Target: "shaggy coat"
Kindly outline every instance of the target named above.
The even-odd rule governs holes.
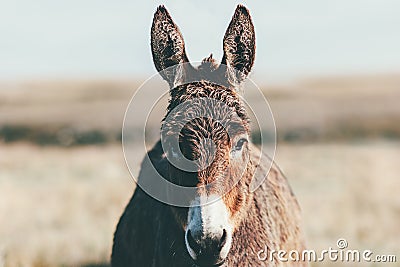
[[[259,260],[260,250],[296,250],[300,252],[305,248],[301,227],[299,205],[285,177],[275,163],[266,154],[259,160],[260,150],[243,136],[250,136],[249,118],[237,92],[238,88],[249,73],[253,64],[255,52],[255,41],[254,28],[248,10],[239,4],[224,37],[224,55],[220,65],[217,65],[210,55],[197,69],[187,64],[181,68],[172,69],[169,67],[188,62],[181,33],[164,7],[160,6],[155,13],[152,28],[151,42],[153,57],[156,68],[171,87],[171,97],[167,112],[173,118],[163,121],[162,135],[166,137],[163,142],[169,143],[169,137],[179,136],[180,147],[184,156],[205,165],[196,174],[178,170],[171,165],[160,141],[150,150],[141,165],[139,180],[154,176],[156,171],[171,182],[185,186],[200,186],[217,182],[206,194],[217,194],[230,184],[231,178],[241,175],[236,185],[222,196],[222,203],[226,206],[231,228],[225,228],[218,241],[222,242],[214,254],[209,245],[211,241],[203,236],[198,240],[187,242],[190,225],[190,208],[171,206],[158,201],[151,197],[138,186],[119,221],[114,237],[111,263],[113,267],[126,266],[211,266],[216,264],[224,266],[277,266],[283,264],[277,260],[275,253],[273,260]],[[185,114],[171,113],[178,105],[192,100],[196,103],[185,109],[185,113],[195,114],[204,108],[220,119],[201,118],[183,124],[180,118]],[[204,98],[214,99],[227,104],[223,109],[214,105],[202,107],[200,99]],[[214,156],[210,162],[209,151],[201,142],[205,138],[212,140],[216,147]],[[267,172],[267,177],[256,191],[250,190],[252,181],[264,179]],[[304,262],[293,262],[289,265],[306,266]],[[220,251],[223,246],[227,247],[227,256]],[[228,122],[229,127],[223,128],[224,122]],[[198,245],[200,250],[190,249]],[[232,157],[232,152],[239,156]],[[245,172],[238,171],[238,166]],[[225,245],[228,238],[229,246]]]

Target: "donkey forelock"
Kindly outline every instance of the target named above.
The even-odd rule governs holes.
[[[168,108],[168,112],[163,122],[162,131],[163,141],[168,143],[169,139],[179,137],[179,144],[183,155],[190,160],[198,160],[200,170],[209,165],[208,171],[210,176],[217,177],[216,172],[220,172],[227,167],[229,160],[225,159],[232,145],[233,140],[236,136],[245,135],[249,135],[250,128],[249,119],[237,93],[231,89],[205,81],[178,86],[171,91],[171,99]],[[210,166],[209,166],[213,162],[217,163]],[[199,176],[204,176],[199,173]]]

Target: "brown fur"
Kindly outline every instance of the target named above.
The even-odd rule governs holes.
[[[247,140],[240,151],[241,157],[233,160],[229,155],[242,135],[250,133],[249,120],[244,107],[236,93],[237,88],[249,73],[254,60],[255,46],[254,28],[248,10],[244,7],[239,5],[224,37],[224,56],[221,62],[228,66],[217,65],[211,56],[203,61],[202,65],[196,68],[189,65],[181,72],[166,69],[176,64],[187,62],[183,39],[181,34],[164,7],[159,7],[154,16],[151,41],[153,57],[157,70],[162,71],[161,76],[171,85],[171,98],[167,114],[172,116],[163,121],[162,134],[166,143],[174,136],[179,136],[179,144],[183,154],[188,159],[197,160],[201,168],[197,173],[186,172],[178,169],[169,163],[160,141],[156,144],[142,163],[139,180],[156,175],[150,165],[154,166],[157,172],[174,183],[186,186],[196,186],[208,194],[215,193],[221,195],[225,204],[229,209],[230,218],[234,223],[233,243],[223,266],[276,266],[279,262],[258,261],[257,252],[266,246],[271,250],[283,249],[288,251],[294,249],[300,251],[305,248],[300,223],[300,212],[298,204],[283,174],[271,159],[264,154],[259,164],[256,164],[261,151]],[[114,238],[112,261],[112,266],[196,266],[186,250],[184,238],[188,208],[173,207],[157,201],[137,187],[118,224]],[[263,179],[257,175],[264,174],[272,166],[264,183],[254,193],[249,190],[252,179]],[[211,115],[186,122],[181,121],[188,114],[202,114],[203,109]],[[201,98],[215,99],[225,104],[222,108],[216,104],[204,105]],[[215,144],[215,158],[203,142],[206,137]],[[187,101],[193,101],[190,106],[171,115],[172,110]],[[175,85],[189,76],[196,77],[199,81]],[[229,68],[236,68],[239,72],[232,72]],[[226,193],[226,189],[234,187]]]

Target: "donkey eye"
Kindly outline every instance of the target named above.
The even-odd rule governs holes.
[[[244,144],[247,142],[248,142],[248,140],[244,138],[241,138],[236,144],[234,148],[234,150],[238,151],[242,149]]]

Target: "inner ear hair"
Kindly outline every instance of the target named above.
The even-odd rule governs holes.
[[[223,48],[224,54],[221,64],[228,66],[226,73],[227,78],[233,83],[241,83],[249,74],[253,65],[255,56],[255,35],[254,26],[248,9],[242,5],[238,5],[224,36],[223,43]]]
[[[183,37],[177,25],[175,24],[167,10],[162,4],[157,9],[154,15],[151,31],[151,46],[153,61],[157,70],[164,79],[168,82],[171,87],[178,81],[183,74],[183,69],[180,67],[172,67],[179,64],[189,62],[185,50],[185,46]]]

